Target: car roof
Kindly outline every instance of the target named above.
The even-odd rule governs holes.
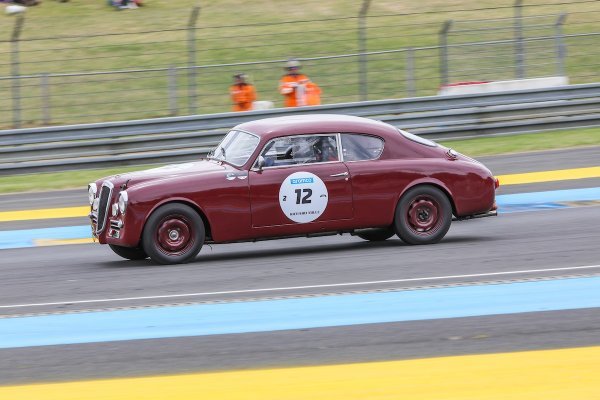
[[[232,129],[246,131],[257,135],[268,140],[274,137],[300,134],[329,133],[361,133],[377,135],[385,137],[391,135],[397,135],[398,131],[392,126],[383,122],[360,117],[332,114],[307,114],[263,119],[243,123]]]

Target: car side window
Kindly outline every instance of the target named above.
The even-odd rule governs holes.
[[[260,155],[265,158],[265,167],[271,167],[312,163],[339,161],[336,134],[330,135],[308,135],[284,137],[273,139],[264,148]]]
[[[384,146],[384,142],[381,138],[359,134],[341,134],[341,140],[342,150],[344,161],[355,161],[376,159],[381,155]]]

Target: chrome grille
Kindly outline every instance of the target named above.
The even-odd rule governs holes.
[[[96,232],[97,234],[101,233],[104,229],[110,205],[110,202],[113,186],[110,182],[104,182],[101,189],[99,198],[99,202],[97,218]]]

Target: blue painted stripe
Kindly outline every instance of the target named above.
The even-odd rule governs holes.
[[[4,231],[0,231],[0,249],[31,247],[35,245],[34,240],[51,239],[65,240],[74,239],[80,239],[91,238],[91,229],[90,225],[84,225],[80,226],[75,226],[48,228]]]
[[[574,201],[581,201],[600,200],[600,187],[594,188],[573,189],[565,190],[560,190],[540,192],[525,193],[496,196],[497,205],[500,207],[512,205],[528,205]]]
[[[600,200],[600,188],[595,188],[564,190],[506,195],[500,195],[495,198],[501,213],[505,213],[573,207],[573,204],[564,204],[564,202],[591,201]],[[81,226],[76,226],[22,230],[0,231],[0,249],[22,248],[35,246],[35,240],[54,239],[64,240],[73,239],[81,239],[92,238],[89,224]]]
[[[507,213],[529,211],[537,211],[541,210],[571,208],[577,204],[570,203],[566,204],[566,202],[578,202],[595,201],[600,200],[600,188],[585,188],[583,189],[559,190],[551,191],[502,195],[496,196],[496,201],[499,213]]]
[[[332,296],[235,303],[193,305],[147,309],[0,319],[0,348],[6,348],[128,340],[179,337],[258,332],[403,321],[409,321],[584,308],[600,307],[600,277],[591,277],[533,282],[459,287],[409,291]]]

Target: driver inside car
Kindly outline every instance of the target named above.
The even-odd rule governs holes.
[[[331,143],[328,137],[320,137],[317,141],[313,146],[315,157],[315,162],[325,162],[338,161],[338,152]]]

